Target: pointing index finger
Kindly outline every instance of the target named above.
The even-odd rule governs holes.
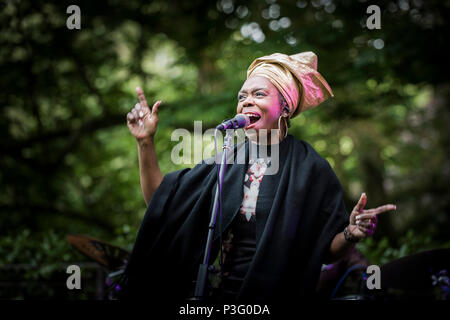
[[[356,219],[375,218],[376,218],[376,216],[384,212],[389,211],[396,210],[396,206],[391,204],[387,204],[389,205],[384,205],[373,209],[363,210],[362,213],[356,216]]]
[[[377,215],[384,212],[389,211],[396,210],[396,206],[392,204],[388,204],[386,205],[385,205],[378,207],[374,209],[374,214]]]
[[[136,94],[137,92],[140,103],[143,108],[148,108],[148,105],[143,91],[142,88],[138,87],[136,89]]]

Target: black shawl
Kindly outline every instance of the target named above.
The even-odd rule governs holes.
[[[263,178],[261,188],[270,188],[273,192],[273,203],[269,214],[257,216],[256,238],[257,249],[239,294],[239,300],[269,301],[310,297],[314,294],[320,271],[335,235],[343,230],[348,223],[349,216],[344,206],[342,186],[329,164],[307,143],[289,135],[280,144],[280,163],[278,173],[278,184],[272,184],[270,178]],[[203,257],[217,178],[217,167],[204,161],[191,169],[185,169],[167,174],[151,199],[143,220],[125,273],[126,279],[124,298],[146,298],[180,300],[186,298],[193,289],[199,265]],[[238,164],[228,164],[222,194],[223,212],[222,231],[231,223],[241,204],[243,195],[243,178],[248,165]],[[219,230],[217,224],[210,264],[219,250]],[[234,148],[245,148],[248,160],[248,141]]]

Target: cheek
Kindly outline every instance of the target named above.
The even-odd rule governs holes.
[[[236,113],[241,113],[243,108],[240,104],[238,104],[236,109]]]
[[[273,105],[273,106],[267,109],[266,113],[269,119],[270,118],[272,120],[279,117],[280,113],[279,106],[277,105]]]

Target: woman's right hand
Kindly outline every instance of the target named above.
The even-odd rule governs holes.
[[[127,125],[132,135],[138,140],[149,138],[153,138],[155,134],[157,129],[158,117],[158,109],[161,101],[157,101],[153,106],[151,111],[149,108],[143,91],[140,87],[136,87],[136,91],[138,95],[139,101],[134,107],[127,115]]]

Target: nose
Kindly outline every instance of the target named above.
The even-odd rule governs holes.
[[[242,106],[244,107],[253,106],[254,104],[253,97],[250,95],[246,97],[245,98],[242,102]]]

